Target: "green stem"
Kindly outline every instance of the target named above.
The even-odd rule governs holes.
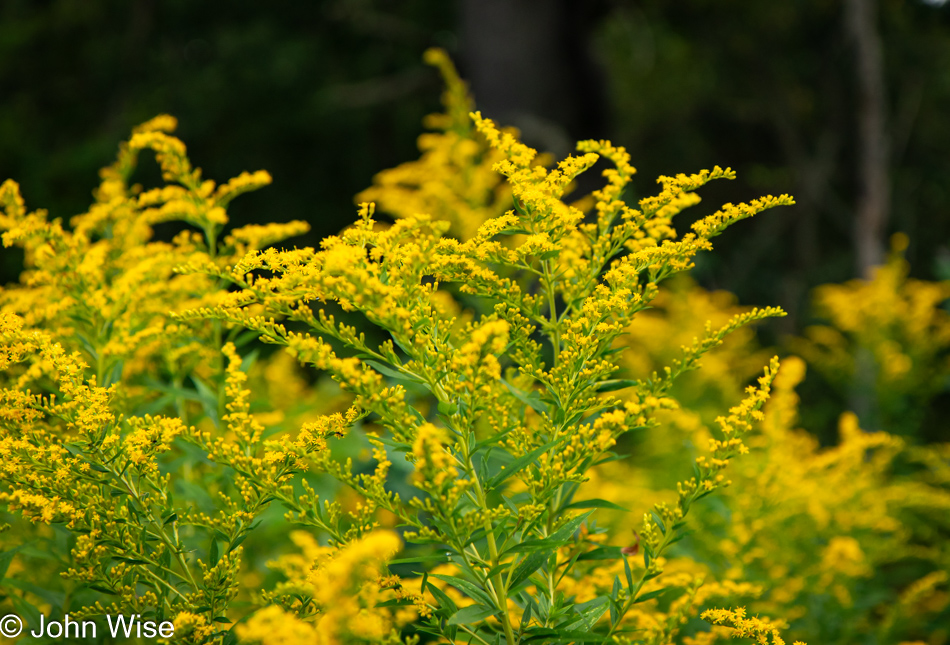
[[[212,322],[213,344],[215,351],[215,370],[219,376],[220,380],[218,384],[217,399],[217,415],[218,427],[221,427],[223,416],[225,415],[226,397],[226,381],[224,361],[223,355],[221,351],[222,345],[222,334],[221,321],[215,318]]]
[[[125,476],[113,471],[113,473],[125,486],[128,493],[134,498],[136,502],[144,511],[149,521],[158,528],[155,532],[149,531],[148,533],[160,539],[165,545],[174,555],[180,567],[185,575],[178,574],[168,569],[162,568],[172,573],[183,580],[186,580],[196,592],[199,587],[182,555],[180,544],[177,539],[177,527],[175,528],[176,534],[176,540],[172,541],[167,535],[162,527],[162,523],[154,518],[151,510],[147,506],[143,504],[138,492],[129,480]],[[177,521],[172,524],[177,525]]]
[[[555,289],[550,270],[550,264],[548,260],[543,261],[543,270],[544,282],[548,297],[549,313],[549,321],[552,335],[551,339],[553,350],[553,367],[557,365],[558,361],[560,346],[560,326],[556,308]]]
[[[478,505],[487,515],[484,523],[489,551],[490,561],[492,568],[496,567],[499,563],[499,555],[494,535],[494,529],[488,516],[489,510],[485,493],[475,471],[467,442],[463,440],[461,444],[464,450],[464,463],[470,477],[474,484]],[[507,600],[507,593],[504,581],[500,572],[494,575],[491,580],[492,585],[498,607],[502,612],[502,621],[506,639],[508,645],[515,645],[515,639],[511,626]]]

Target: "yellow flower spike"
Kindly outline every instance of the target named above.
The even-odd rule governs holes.
[[[491,120],[482,117],[480,112],[476,112],[470,114],[477,130],[485,136],[491,146],[506,155],[511,165],[503,162],[499,164],[498,169],[503,174],[510,176],[520,170],[527,169],[537,155],[537,151],[521,143],[510,133],[499,130]],[[542,167],[535,170],[543,173]]]
[[[177,128],[178,123],[176,118],[167,114],[161,114],[133,128],[133,134],[152,132],[159,132],[170,133],[174,132]]]
[[[471,122],[468,115],[472,111],[473,103],[465,83],[461,80],[455,67],[447,53],[442,48],[430,48],[424,52],[423,59],[426,64],[437,67],[445,84],[445,89],[442,96],[442,103],[446,110],[445,114],[428,116],[425,123],[426,127],[448,131],[465,132],[471,129]]]
[[[5,228],[9,228],[13,220],[21,218],[25,213],[25,203],[21,195],[19,185],[11,179],[7,179],[0,186],[0,203],[3,207],[5,212],[4,217],[9,219],[0,220],[0,227]]]
[[[431,485],[434,490],[439,490],[458,476],[458,472],[453,465],[453,460],[447,446],[448,438],[444,430],[430,424],[424,424],[418,428],[412,450],[412,454],[415,459],[414,465],[415,469],[414,480],[417,484]]]
[[[260,170],[253,173],[243,172],[237,177],[233,178],[226,183],[218,187],[213,196],[215,203],[221,206],[225,206],[237,196],[243,193],[255,190],[272,183],[272,178],[268,172]]]
[[[711,609],[702,613],[702,618],[715,625],[726,625],[734,629],[734,636],[749,638],[762,645],[785,645],[777,626],[767,620],[756,617],[747,617],[745,608],[740,607],[733,610],[723,609]],[[795,641],[794,645],[806,645],[800,641]]]

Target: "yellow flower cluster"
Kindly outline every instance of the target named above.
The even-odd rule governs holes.
[[[429,487],[436,491],[444,487],[445,483],[453,483],[458,476],[458,471],[453,465],[452,453],[447,450],[445,430],[437,427],[430,423],[419,426],[412,449],[412,453],[415,459],[415,479],[418,484]]]
[[[692,567],[705,562],[706,580],[749,581],[763,590],[753,599],[740,599],[753,611],[784,618],[795,636],[811,642],[850,642],[841,625],[859,626],[880,643],[913,640],[934,632],[948,608],[945,579],[946,548],[927,524],[950,508],[945,446],[909,448],[894,435],[862,431],[856,415],[848,412],[840,417],[838,445],[823,448],[813,437],[796,428],[799,403],[795,388],[805,378],[805,362],[794,356],[783,360],[757,431],[746,432],[742,442],[749,452],[728,471],[733,485],[721,491],[726,510],[715,513],[698,509],[697,530],[690,538]],[[676,483],[668,473],[680,460],[684,447],[725,446],[731,438],[713,427],[713,406],[742,386],[741,374],[749,356],[761,354],[752,336],[738,334],[705,359],[706,367],[689,375],[689,388],[672,389],[682,408],[659,413],[665,432],[643,439],[636,460],[626,466],[616,465],[585,486],[584,492],[639,510],[649,510],[635,498],[661,494]],[[632,323],[629,344],[637,354],[628,364],[633,375],[648,376],[682,350],[680,346],[702,327],[702,318],[725,320],[734,313],[733,299],[721,294],[711,294],[685,282],[657,300],[658,308]],[[727,635],[717,627],[688,637],[690,643],[714,642]],[[634,496],[611,482],[637,477]],[[636,526],[627,518],[612,525],[618,534],[628,534]],[[682,565],[682,559],[668,560],[666,570]],[[654,531],[646,531],[640,542],[655,538]],[[666,526],[670,525],[662,511],[655,511]],[[889,287],[900,292],[904,283],[896,282]],[[645,482],[643,471],[655,473]],[[675,497],[669,490],[667,508]]]
[[[33,523],[61,522],[73,534],[62,597],[83,597],[83,616],[132,611],[173,616],[182,643],[220,643],[230,627],[245,643],[404,643],[404,626],[449,642],[574,642],[595,636],[624,643],[626,630],[644,626],[654,642],[671,642],[708,598],[757,593],[758,587],[726,576],[704,588],[705,570],[670,558],[695,502],[725,485],[722,471],[752,435],[778,369],[776,361],[704,438],[710,448],[674,495],[650,497],[645,523],[633,543],[615,547],[591,514],[617,506],[581,486],[619,457],[611,449],[676,413],[675,383],[732,333],[758,320],[783,314],[777,307],[738,312],[679,347],[654,373],[638,380],[618,378],[625,332],[660,297],[662,281],[685,270],[726,226],[792,199],[768,197],[722,208],[679,237],[673,222],[706,182],[735,175],[724,169],[660,178],[660,192],[633,207],[621,199],[635,172],[625,150],[606,141],[581,142],[578,154],[549,167],[541,155],[475,111],[443,52],[426,55],[447,77],[446,115],[429,120],[439,132],[421,140],[422,160],[378,177],[367,195],[397,217],[389,227],[374,221],[374,204],[362,203],[356,223],[312,249],[263,248],[306,229],[303,222],[225,230],[230,199],[271,182],[266,172],[244,173],[220,186],[193,167],[168,115],[139,126],[103,175],[94,206],[67,226],[39,211],[27,214],[15,183],[0,186],[2,241],[25,248],[28,268],[19,285],[0,291],[0,451],[5,455],[0,502]],[[240,587],[265,577],[250,553],[282,532],[265,513],[275,501],[287,509],[286,519],[315,531],[293,537],[304,554],[279,558],[260,594]],[[849,542],[838,541],[824,553],[831,585],[863,568]],[[129,182],[138,153],[153,150],[167,185],[145,190]],[[579,202],[564,202],[576,178],[604,157],[606,186]],[[339,389],[324,402],[288,365],[288,357],[331,378]],[[422,575],[404,582],[388,569],[403,540],[382,525],[404,527],[408,564]],[[187,226],[171,243],[152,242],[152,225],[175,220]],[[282,411],[297,394],[316,409]],[[260,610],[242,621],[238,597]],[[255,339],[287,350],[268,357]],[[290,384],[283,393],[260,380]],[[668,588],[682,593],[658,602]]]
[[[297,585],[296,594],[309,593],[317,609],[307,620],[275,604],[259,610],[237,629],[237,635],[241,642],[265,645],[296,645],[306,643],[322,645],[341,645],[345,643],[399,643],[398,628],[415,617],[415,610],[398,607],[391,608],[384,603],[400,599],[412,598],[402,592],[399,578],[386,575],[385,563],[401,548],[401,541],[393,532],[375,531],[337,551],[307,545],[310,540],[297,539],[310,554],[305,586]],[[288,557],[276,565],[287,569]],[[297,577],[302,572],[295,567]],[[304,609],[298,605],[293,611]]]
[[[22,316],[27,326],[44,329],[63,342],[68,351],[79,351],[87,363],[94,368],[98,385],[124,382],[123,396],[155,396],[141,383],[149,374],[167,374],[180,385],[191,373],[207,380],[210,366],[221,362],[219,353],[201,340],[215,334],[208,325],[172,323],[168,314],[175,309],[210,304],[223,297],[212,281],[198,275],[176,276],[173,268],[184,263],[226,264],[252,250],[307,230],[303,222],[236,229],[221,243],[217,237],[227,221],[225,206],[237,195],[270,183],[270,177],[262,171],[243,174],[216,189],[213,180],[200,180],[200,169],[192,169],[182,142],[169,134],[177,126],[174,119],[164,114],[136,128],[130,141],[121,145],[116,163],[102,170],[102,182],[95,192],[96,200],[87,213],[73,217],[68,231],[59,219],[49,220],[44,210],[27,213],[17,185],[9,179],[0,188],[0,228],[4,246],[19,245],[25,250],[26,269],[20,284],[0,289],[0,312]],[[147,147],[155,151],[168,185],[145,191],[129,182],[139,153]],[[170,243],[151,241],[153,224],[180,219],[204,232],[183,231]]]
[[[870,280],[853,280],[841,285],[830,284],[817,288],[814,295],[816,313],[828,323],[806,328],[804,338],[793,340],[791,347],[819,371],[833,388],[865,408],[856,410],[868,427],[886,430],[909,436],[918,435],[928,402],[941,391],[950,371],[950,315],[941,305],[950,297],[950,282],[930,282],[908,278],[909,266],[903,255],[908,243],[906,236],[897,233],[892,240],[892,250],[886,264],[876,268]]]
[[[215,638],[235,591],[240,545],[269,501],[252,485],[236,479],[240,503],[234,501],[235,480],[227,473],[210,474],[206,466],[189,456],[173,480],[168,464],[182,459],[180,440],[201,436],[188,420],[196,418],[214,434],[222,423],[250,449],[259,450],[262,428],[252,417],[235,346],[225,345],[221,323],[171,321],[172,310],[227,299],[213,277],[174,274],[175,266],[192,262],[224,267],[247,252],[307,229],[304,223],[245,227],[219,241],[230,199],[271,182],[266,172],[245,173],[221,186],[201,178],[185,156],[185,145],[171,135],[176,120],[162,115],[136,128],[129,143],[121,144],[117,161],[103,170],[93,206],[66,225],[42,211],[28,213],[16,183],[8,180],[0,186],[0,229],[4,245],[24,248],[26,269],[19,284],[0,287],[0,451],[5,457],[0,499],[7,509],[35,525],[19,524],[1,539],[6,549],[32,539],[55,554],[44,564],[33,564],[34,577],[48,574],[49,591],[69,597],[85,589],[86,599],[71,608],[73,616],[156,611],[181,618],[183,642],[206,642]],[[154,150],[168,185],[145,191],[130,181],[140,151]],[[225,497],[223,520],[195,508],[193,495],[181,495],[190,486],[206,495]],[[152,241],[152,225],[177,219],[202,231],[185,230],[170,243]],[[65,543],[40,524],[61,525],[76,538]],[[198,558],[198,538],[213,534],[211,550]],[[26,591],[15,602],[30,606]],[[24,568],[15,562],[9,574]]]
[[[770,621],[756,617],[747,617],[745,608],[740,607],[733,610],[723,609],[714,609],[705,611],[701,617],[716,625],[727,625],[735,629],[735,636],[749,638],[762,645],[785,645],[785,641],[781,638],[778,628]],[[805,645],[799,641],[796,641],[794,645]]]

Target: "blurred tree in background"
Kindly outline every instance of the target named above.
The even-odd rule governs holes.
[[[633,0],[325,0],[307,3],[238,1],[222,6],[179,1],[7,0],[0,7],[0,177],[19,180],[28,204],[65,219],[85,209],[96,173],[131,126],[164,111],[178,116],[193,159],[213,177],[266,167],[276,184],[234,205],[235,226],[254,220],[309,219],[314,231],[298,244],[313,244],[353,220],[353,195],[370,184],[374,173],[414,157],[421,117],[438,106],[440,86],[436,73],[420,62],[427,46],[443,46],[453,55],[485,115],[520,128],[527,142],[562,156],[578,138],[608,138],[628,148],[640,173],[635,199],[653,191],[652,176],[721,165],[735,168],[740,179],[705,191],[708,203],[737,202],[762,193],[793,193],[798,205],[752,221],[741,234],[725,235],[715,255],[701,256],[696,276],[704,287],[733,290],[744,304],[781,304],[791,315],[765,332],[768,343],[809,323],[808,293],[816,285],[859,277],[883,253],[890,233],[905,232],[911,275],[922,279],[950,278],[950,5],[938,0],[804,0],[794,3]],[[2,250],[0,280],[14,280],[21,261],[15,250]]]
[[[859,120],[868,98],[862,94],[860,53],[848,23],[848,2],[817,0],[788,4],[732,2],[714,3],[697,0],[687,3],[640,2],[619,4],[598,34],[609,73],[616,137],[630,146],[646,177],[679,165],[702,166],[714,160],[735,167],[746,186],[729,188],[739,194],[780,188],[794,194],[799,205],[778,216],[755,221],[749,234],[727,240],[732,252],[719,256],[718,265],[705,267],[705,280],[739,293],[744,301],[764,301],[777,296],[793,315],[788,324],[798,323],[806,289],[823,282],[839,282],[859,274],[854,229],[863,189],[861,175],[865,141],[859,135]],[[885,161],[891,197],[885,206],[888,214],[878,241],[880,259],[888,234],[901,230],[912,238],[908,258],[915,272],[931,279],[950,236],[950,189],[946,179],[950,163],[945,151],[950,141],[950,8],[918,1],[866,2],[883,53],[884,135],[890,151]],[[782,294],[768,292],[780,283]]]
[[[334,233],[355,216],[351,196],[368,184],[374,172],[413,157],[422,116],[438,107],[440,84],[436,74],[422,63],[421,53],[432,44],[453,48],[454,8],[444,3],[421,0],[392,2],[348,1],[258,3],[242,1],[219,5],[181,1],[131,0],[51,1],[13,0],[0,4],[0,175],[19,181],[28,202],[66,220],[89,206],[89,186],[97,185],[97,169],[114,156],[116,145],[133,125],[165,111],[180,119],[180,135],[191,144],[190,155],[208,176],[232,176],[243,170],[266,168],[274,177],[276,187],[235,206],[235,226],[252,221],[309,219],[314,227],[308,244]],[[20,262],[4,250],[4,282],[14,278]]]

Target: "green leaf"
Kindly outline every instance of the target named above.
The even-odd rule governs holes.
[[[622,558],[621,547],[613,546],[606,546],[596,548],[586,553],[581,554],[578,558],[578,560],[609,560]]]
[[[243,357],[241,365],[241,371],[247,373],[258,359],[260,353],[260,349],[254,349],[245,356]]]
[[[636,380],[626,379],[614,379],[610,380],[606,380],[598,383],[596,389],[597,392],[609,392],[636,386],[640,382]]]
[[[513,200],[514,208],[517,212],[519,214],[524,217],[527,217],[529,213],[526,209],[526,207],[522,205],[517,196],[513,195]]]
[[[572,623],[567,627],[577,628],[584,630],[590,630],[608,609],[610,605],[609,598],[605,596],[602,596],[589,601],[575,606],[574,609],[581,615],[581,619]]]
[[[508,589],[514,589],[530,577],[537,569],[541,567],[548,558],[555,547],[546,551],[535,551],[520,562],[511,575],[511,579]],[[593,511],[589,511],[570,520],[546,538],[552,545],[567,541]]]
[[[547,561],[550,556],[550,552],[544,551],[533,552],[520,562],[512,574],[511,580],[508,589],[512,589],[516,588],[525,581]]]
[[[430,635],[434,637],[436,641],[444,641],[445,636],[440,630],[432,629],[428,629],[424,627],[416,626],[415,631],[424,634]]]
[[[510,428],[490,437],[477,441],[474,445],[473,453],[483,449],[487,446],[494,446],[500,442],[500,441],[514,430],[516,426],[512,425]]]
[[[221,645],[236,645],[237,639],[235,628],[239,625],[236,622],[229,630],[225,636],[224,640],[222,641]]]
[[[695,497],[695,501],[702,499],[707,496],[711,495],[717,489],[713,489],[711,490],[705,490],[700,493]]]
[[[228,549],[229,554],[239,546],[243,543],[250,533],[248,532],[236,538],[230,545]]]
[[[498,232],[497,235],[511,235],[522,234],[527,235],[532,233],[526,229],[522,228],[513,227],[504,229]]]
[[[16,547],[14,548],[0,553],[0,580],[2,580],[5,576],[9,566],[21,547]]]
[[[455,643],[457,634],[458,626],[456,625],[446,625],[444,629],[445,636],[450,642]],[[500,638],[496,640],[496,645],[503,645]]]
[[[612,502],[597,498],[585,500],[572,503],[563,508],[565,509],[563,510],[593,508],[602,508],[620,510],[630,512],[626,508]]]
[[[505,573],[510,567],[510,562],[502,562],[489,570],[484,574],[487,579],[492,579],[496,575]]]
[[[530,641],[544,640],[551,643],[564,642],[603,642],[607,640],[605,636],[587,631],[583,631],[563,629],[552,629],[536,627],[525,631],[524,634],[528,637],[523,640]]]
[[[508,464],[486,484],[486,489],[490,490],[496,487],[510,477],[535,461],[541,454],[554,447],[559,443],[559,440],[554,440],[525,454]]]
[[[398,564],[412,564],[426,562],[440,562],[444,563],[447,562],[447,557],[443,555],[426,555],[420,556],[406,558],[402,558],[388,561],[389,565]]]
[[[151,378],[146,378],[146,385],[151,389],[173,395],[174,397],[193,401],[200,401],[200,398],[194,390],[186,389],[166,384]]]
[[[380,442],[398,452],[408,452],[411,450],[411,446],[403,443],[398,442],[388,437],[380,436],[373,439]]]
[[[671,545],[683,539],[695,531],[690,530],[686,530],[688,531],[683,531],[677,534],[671,539],[666,544]]]
[[[124,360],[119,360],[113,364],[108,374],[101,385],[102,387],[106,387],[120,381],[124,365]]]
[[[366,359],[362,359],[362,361],[370,366],[381,374],[393,379],[413,383],[422,383],[422,381],[408,376],[377,361]]]
[[[626,459],[630,455],[623,454],[619,454],[608,452],[606,457],[596,462],[592,466],[592,468],[597,466],[615,461]]]
[[[414,606],[414,601],[407,599],[399,599],[396,598],[381,602],[380,602],[375,605],[376,608],[391,607],[395,607]]]
[[[439,413],[445,416],[451,416],[458,412],[459,406],[455,403],[446,401],[442,401],[437,404],[437,409]]]
[[[548,409],[541,399],[537,391],[533,391],[530,393],[526,393],[516,388],[506,381],[502,379],[501,381],[518,400],[531,407],[540,414],[547,414]]]
[[[522,632],[526,630],[531,620],[533,608],[533,604],[526,604],[522,616],[520,623],[520,629]]]
[[[193,374],[190,377],[194,383],[198,392],[200,401],[205,413],[213,422],[215,426],[221,425],[218,416],[218,398],[217,389],[213,389],[198,377]]]
[[[253,330],[249,330],[240,334],[233,342],[236,348],[239,349],[245,346],[250,342],[254,340],[259,336],[259,332]]]
[[[474,600],[481,601],[486,605],[490,605],[494,602],[490,595],[472,582],[454,576],[430,573],[430,577],[436,578],[448,583],[465,593]]]
[[[145,560],[139,558],[135,558],[120,556],[112,556],[113,559],[122,562],[133,565],[142,565],[149,564],[149,562]]]
[[[154,400],[139,406],[134,409],[134,416],[154,415],[158,414],[167,408],[173,406],[176,402],[177,398],[174,394],[166,393]]]
[[[653,520],[656,524],[664,536],[666,533],[666,529],[665,525],[660,517],[656,512],[651,510],[651,515]]]
[[[555,541],[549,538],[526,540],[511,547],[505,550],[502,554],[529,552],[544,550],[549,552],[555,549],[565,545],[572,541],[569,539]]]
[[[644,602],[658,597],[667,591],[668,591],[668,588],[662,588],[657,590],[640,595],[635,599],[634,604]]]
[[[458,609],[454,602],[440,589],[431,583],[427,583],[430,592],[439,604],[439,609],[437,613],[441,614],[444,617],[448,617],[455,613]]]
[[[501,613],[497,609],[476,604],[463,608],[453,615],[446,623],[450,625],[465,625],[479,622],[489,617]]]

